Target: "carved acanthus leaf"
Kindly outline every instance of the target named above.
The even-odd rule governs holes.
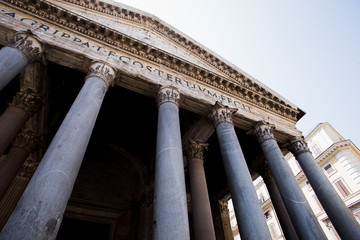
[[[187,155],[189,160],[194,159],[199,159],[203,160],[204,156],[204,151],[207,150],[208,150],[208,144],[202,143],[197,140],[198,141],[195,141],[191,139],[189,139],[189,143],[187,145]]]
[[[114,85],[114,81],[116,73],[116,72],[112,67],[105,63],[100,61],[94,63],[90,66],[88,74],[86,77],[86,79],[90,78],[91,77],[98,77],[105,81],[108,87],[110,87]]]
[[[27,32],[19,32],[13,37],[7,46],[8,47],[15,48],[21,50],[26,57],[29,63],[34,61],[40,59],[41,55],[43,51],[41,44],[38,40]]]
[[[258,122],[257,122],[253,129],[253,133],[255,134],[257,138],[260,143],[264,142],[266,140],[270,139],[274,139],[273,129],[275,129],[275,126],[264,121],[260,121]]]
[[[18,133],[16,136],[14,141],[13,142],[13,147],[20,148],[28,152],[28,154],[29,154],[36,150],[40,148],[40,137],[34,133],[30,130],[27,131]]]
[[[215,127],[219,124],[223,122],[227,122],[231,124],[233,124],[232,118],[233,114],[239,109],[229,107],[224,105],[217,101],[215,104],[215,105],[211,114],[210,113],[210,118],[212,121]]]
[[[294,139],[289,143],[288,148],[292,154],[296,157],[302,153],[307,152],[311,152],[306,143],[304,138],[302,137],[298,137]]]
[[[16,94],[13,98],[12,104],[11,105],[20,109],[21,109],[26,112],[29,116],[30,117],[34,112],[38,111],[42,104],[42,98],[43,98],[40,94],[34,93],[31,89],[27,89],[16,93]]]
[[[175,87],[164,87],[159,90],[157,97],[158,106],[159,106],[163,103],[168,102],[172,102],[179,106],[180,99],[180,95],[178,91]]]

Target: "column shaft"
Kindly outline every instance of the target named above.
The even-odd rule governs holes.
[[[207,144],[203,144],[190,140],[188,152],[189,175],[191,192],[191,197],[193,217],[194,228],[194,232],[195,240],[215,240],[215,234],[212,215],[211,210],[206,181],[204,167],[203,154],[204,148],[207,148]]]
[[[55,136],[27,187],[17,206],[0,234],[0,239],[36,240],[55,239],[69,198],[84,155],[105,93],[108,87],[107,79],[113,80],[114,71],[109,67],[99,63],[94,63],[90,69],[90,74]]]
[[[232,230],[231,225],[230,216],[228,207],[228,203],[229,202],[220,200],[221,201],[218,201],[220,211],[220,215],[221,221],[222,229],[224,236],[224,240],[232,240],[234,239]],[[219,237],[221,240],[222,238],[221,236],[221,238]]]
[[[8,107],[5,111],[0,117],[0,155],[2,155],[5,150],[9,145],[16,135],[20,130],[28,118],[28,114],[26,112],[19,108],[12,106],[8,106]]]
[[[269,125],[263,122],[259,122],[255,127],[255,133],[259,140],[262,149],[269,166],[270,171],[275,180],[277,186],[296,230],[298,236],[302,239],[312,239],[314,240],[327,239],[318,222],[316,217],[312,211],[290,168],[273,136],[272,129]]]
[[[4,113],[0,117],[0,156],[4,152],[16,135],[20,130],[31,115],[38,110],[41,105],[42,98],[39,94],[33,93],[31,89],[27,89],[19,92],[14,96],[12,103],[7,108]]]
[[[179,93],[174,88],[164,88],[160,90],[158,97],[159,105],[158,121],[157,140],[156,155],[155,174],[154,210],[153,233],[153,239],[157,240],[180,239],[185,240],[190,239],[188,217],[186,193],[181,139],[178,107],[177,103],[179,99]]]
[[[223,159],[225,171],[227,177],[235,212],[241,238],[244,239],[272,239],[259,201],[240,145],[231,120],[232,115],[236,110],[225,107],[217,102],[213,114],[214,122]]]
[[[1,178],[0,185],[0,199],[2,199],[8,188],[16,176],[22,165],[26,159],[28,155],[28,153],[24,150],[20,148],[12,148],[11,150],[4,160],[0,162],[0,174]]]
[[[337,193],[322,170],[316,162],[303,139],[295,139],[289,147],[296,157],[309,182],[317,196],[320,202],[340,237],[343,239],[359,239],[360,235],[360,226],[349,209],[348,208]]]
[[[299,239],[297,235],[294,227],[291,220],[284,203],[282,199],[279,191],[277,187],[274,178],[270,175],[272,174],[267,173],[263,178],[267,188],[270,195],[271,200],[276,212],[276,214],[278,218],[283,232],[286,239],[296,240]]]
[[[31,62],[39,58],[42,52],[42,48],[39,42],[32,36],[28,33],[17,33],[8,45],[0,50],[0,91],[20,72],[23,68]]]
[[[38,137],[30,131],[20,132],[16,137],[12,147],[9,153],[4,160],[0,162],[0,174],[1,178],[0,185],[0,198],[1,200],[12,182],[21,168],[26,159],[32,151],[33,151],[39,146],[38,141]]]

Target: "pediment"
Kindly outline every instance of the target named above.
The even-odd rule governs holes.
[[[82,40],[81,46],[86,41],[101,44],[101,51],[96,52],[96,45],[87,43],[90,51],[85,51],[78,46],[68,50],[77,53],[88,59],[95,59],[100,56],[104,58],[116,56],[119,62],[119,54],[128,54],[125,58],[132,59],[132,67],[141,65],[142,69],[163,69],[165,81],[169,76],[176,79],[176,75],[183,80],[182,84],[191,89],[190,85],[203,95],[205,87],[208,94],[203,99],[211,99],[210,105],[214,99],[219,101],[237,102],[234,107],[240,107],[244,109],[245,118],[250,117],[255,121],[263,118],[264,114],[275,118],[267,117],[270,122],[272,118],[279,122],[286,121],[285,125],[294,127],[296,122],[304,115],[303,111],[259,81],[178,30],[155,16],[125,5],[106,0],[101,1],[95,0],[70,0],[56,1],[34,0],[4,0],[3,3],[23,13],[27,13],[37,19],[41,19],[47,24],[52,24],[53,29],[58,29],[73,37],[73,44]],[[57,37],[58,42],[50,42],[60,48],[53,51],[61,51],[61,41],[65,41],[55,30],[51,40]],[[133,77],[146,79],[145,75],[134,70]],[[35,29],[50,41],[49,30],[45,33]],[[246,113],[249,108],[255,109],[254,113]],[[122,65],[125,70],[129,70],[129,64]],[[77,59],[71,63],[76,64]],[[212,89],[210,93],[208,89]]]
[[[206,60],[200,53],[204,53],[212,54],[214,59],[220,61],[220,57],[213,53],[208,49],[178,30],[162,21],[162,20],[153,15],[141,11],[123,4],[110,1],[93,2],[94,5],[81,5],[81,1],[58,1],[57,4],[67,10],[85,18],[93,21],[131,38],[144,44],[160,50],[169,55],[210,71],[227,78],[227,74],[221,71],[210,59]],[[99,8],[108,7],[110,10],[103,12]],[[105,2],[110,2],[107,4],[100,4]]]

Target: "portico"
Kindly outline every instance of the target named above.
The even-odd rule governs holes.
[[[12,178],[0,203],[1,239],[65,239],[69,236],[96,236],[100,239],[227,239],[229,235],[221,217],[219,202],[230,193],[233,197],[242,238],[271,239],[252,181],[262,169],[266,158],[281,195],[285,196],[293,185],[287,185],[277,179],[286,166],[277,170],[273,165],[282,160],[281,146],[302,133],[294,126],[304,113],[293,104],[253,78],[194,41],[173,33],[166,25],[149,14],[135,12],[119,4],[113,5],[95,1],[28,2],[17,0],[0,2],[0,43],[3,47],[0,53],[6,63],[0,61],[0,71],[4,77],[0,94],[0,120],[4,118],[9,125],[5,130],[10,134],[0,136],[4,154],[0,158],[4,170],[18,171]],[[11,142],[17,133],[29,131],[36,135],[40,143],[21,157],[13,157],[17,145]],[[277,127],[267,141],[278,148],[274,154],[264,147],[264,141],[247,133],[263,119]],[[27,103],[36,105],[36,110],[26,111],[18,108],[9,121],[7,103],[19,93],[28,93]],[[31,38],[37,56],[27,59],[17,46]],[[200,154],[189,153],[189,146],[195,143],[199,146],[208,146],[208,151]],[[316,227],[302,236],[302,228],[295,229],[300,237],[321,236],[321,230]],[[287,210],[309,214],[306,206],[292,206],[284,200]],[[143,40],[143,28],[153,33],[151,41]],[[295,221],[296,214],[289,214],[296,224],[305,223],[302,219]],[[20,170],[14,170],[20,160],[24,163]],[[206,225],[205,236],[199,227]],[[36,13],[30,14],[32,8],[37,9]],[[115,17],[121,22],[114,25]],[[28,99],[34,96],[37,101]]]

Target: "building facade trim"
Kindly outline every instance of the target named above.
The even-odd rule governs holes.
[[[293,121],[299,120],[304,114],[300,109],[292,107],[283,100],[269,91],[229,66],[215,57],[207,57],[211,60],[205,60],[216,67],[222,72],[225,68],[235,76],[234,79],[225,78],[220,75],[168,53],[162,50],[149,45],[89,19],[60,7],[55,4],[39,0],[17,0],[15,1],[9,0],[2,1],[7,5],[22,11],[28,12],[32,15],[50,22],[94,39],[102,41],[114,47],[139,56],[155,63],[164,65],[174,70],[198,80],[207,85],[209,85],[235,96],[259,107],[270,111]],[[198,47],[192,47],[191,44],[185,49],[198,49],[196,55],[204,60],[202,56],[209,54],[202,48]],[[146,22],[140,22],[148,27],[147,21],[154,22],[158,22],[134,13],[129,15],[138,16]],[[101,5],[99,1],[91,1],[95,4]],[[126,11],[121,10],[122,15],[126,16]],[[157,29],[166,29],[159,26]],[[181,37],[187,41],[184,37],[174,32]],[[104,4],[104,6],[112,6],[109,4]],[[80,1],[82,3],[90,1]]]

